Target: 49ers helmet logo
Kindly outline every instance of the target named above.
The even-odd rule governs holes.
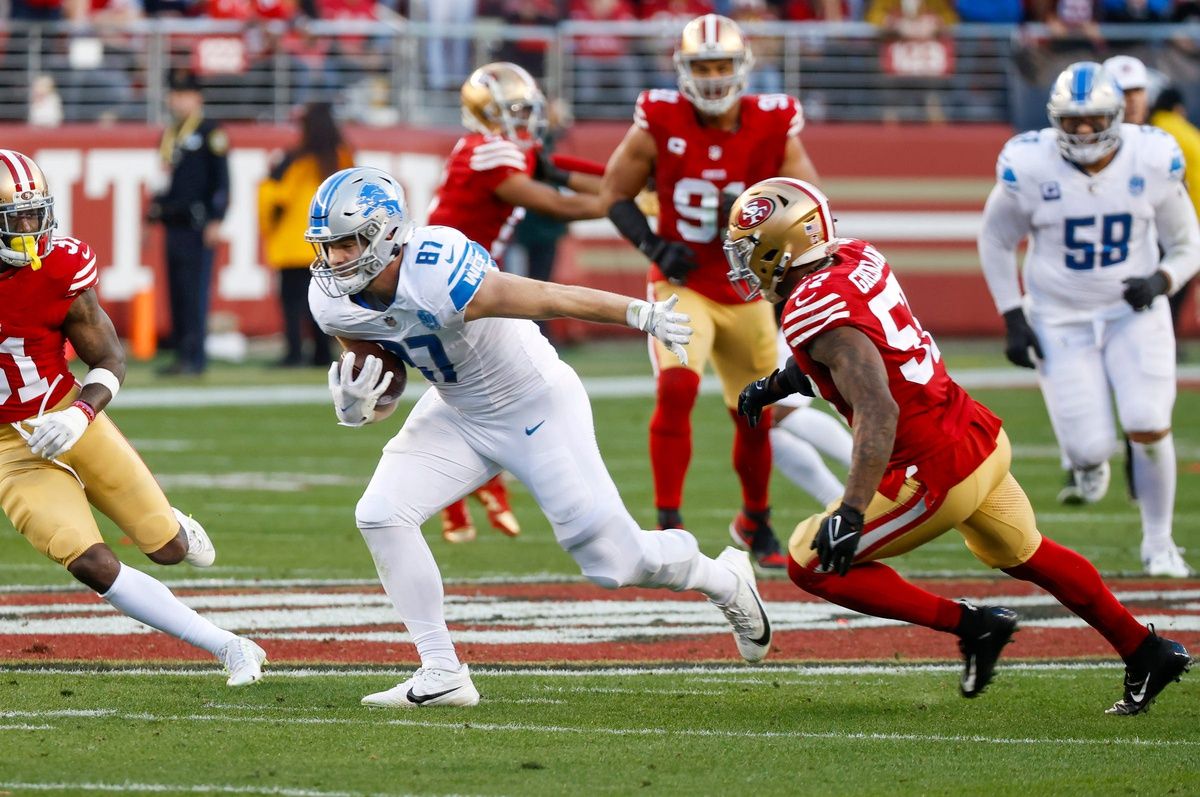
[[[736,224],[740,229],[750,229],[764,222],[773,212],[775,208],[775,203],[767,197],[758,197],[744,204],[737,219]]]

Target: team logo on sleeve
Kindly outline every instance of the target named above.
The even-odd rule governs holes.
[[[750,229],[759,225],[771,216],[775,208],[775,203],[767,197],[758,197],[743,205],[736,222],[737,227],[741,229]]]
[[[403,214],[404,210],[400,202],[394,197],[389,195],[379,186],[373,183],[367,182],[362,187],[356,201],[356,211],[364,217],[368,216],[377,209],[383,208],[389,215]]]

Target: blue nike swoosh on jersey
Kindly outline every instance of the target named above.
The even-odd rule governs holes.
[[[525,433],[528,437],[532,435],[545,423],[545,419],[537,424],[531,427],[525,427]]]
[[[449,264],[453,264],[456,262],[455,257],[455,249],[451,248],[448,254],[443,261]]]

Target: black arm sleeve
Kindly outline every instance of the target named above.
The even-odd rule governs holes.
[[[776,380],[778,389],[782,392],[782,397],[798,393],[812,398],[814,394],[810,381],[807,376],[796,363],[793,357],[789,357],[783,369],[779,371]]]
[[[623,236],[637,247],[641,247],[646,240],[653,235],[646,218],[633,199],[626,199],[613,204],[608,211],[608,217]]]

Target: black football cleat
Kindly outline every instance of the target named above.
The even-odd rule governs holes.
[[[976,607],[965,601],[961,601],[966,611],[975,612],[975,631],[969,635],[959,635],[959,647],[964,659],[964,669],[960,683],[961,694],[967,698],[978,697],[986,688],[992,679],[996,664],[1005,645],[1009,643],[1018,626],[1018,615],[1013,611],[1003,607]]]
[[[730,536],[738,546],[749,551],[760,568],[769,569],[782,569],[787,567],[787,558],[769,521],[770,510],[760,513],[750,513],[743,510],[734,518],[729,527]]]
[[[1161,691],[1172,682],[1178,682],[1189,669],[1192,659],[1185,647],[1179,642],[1157,636],[1152,623],[1149,627],[1150,634],[1127,661],[1124,682],[1124,697],[1104,712],[1111,715],[1130,716],[1144,712]]]

